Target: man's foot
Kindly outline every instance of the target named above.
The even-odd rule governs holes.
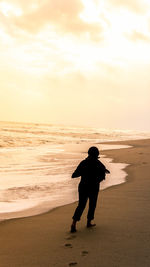
[[[96,224],[92,224],[89,220],[87,223],[87,228],[93,227],[97,225]]]
[[[78,230],[76,230],[76,226],[75,225],[71,225],[71,231],[69,232],[74,233]]]

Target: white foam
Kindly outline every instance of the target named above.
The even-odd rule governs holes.
[[[71,179],[71,173],[76,166],[76,159],[72,159],[73,167],[64,174],[58,174],[59,168],[54,175],[44,175],[43,171],[46,171],[43,167],[40,173],[38,168],[38,171],[36,177],[31,173],[27,175],[23,170],[22,174],[16,172],[12,176],[12,171],[6,175],[5,175],[4,179],[0,181],[0,185],[1,189],[0,194],[0,220],[12,218],[19,217],[29,216],[42,213],[49,210],[59,206],[71,203],[78,200],[78,184],[81,178],[75,179]],[[112,160],[101,156],[101,160],[109,170],[110,170],[111,174],[107,175],[106,180],[100,184],[102,190],[109,187],[117,184],[124,183],[127,175],[124,170],[127,164],[117,163],[113,163]],[[103,150],[110,149],[115,149],[126,148],[129,146],[108,145],[104,145],[100,148]],[[69,152],[67,152],[67,156],[69,156]],[[79,157],[82,156],[78,153]]]

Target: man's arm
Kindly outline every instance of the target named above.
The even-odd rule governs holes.
[[[110,171],[106,169],[105,165],[100,161],[99,160],[100,166],[100,177],[101,181],[106,179],[105,178],[106,174],[110,173]]]
[[[100,161],[101,166],[105,173],[109,173],[111,172],[107,169],[106,168],[104,164]]]
[[[72,178],[76,178],[81,176],[82,168],[82,162],[81,162],[73,173],[72,176]]]

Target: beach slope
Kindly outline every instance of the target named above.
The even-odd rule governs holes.
[[[128,175],[126,183],[112,187],[100,192],[95,217],[95,221],[97,225],[94,229],[88,229],[85,227],[86,223],[86,209],[81,221],[77,224],[78,229],[77,233],[71,234],[70,231],[71,218],[77,203],[64,206],[42,215],[25,218],[10,220],[0,223],[0,267],[36,266],[63,267],[71,266],[88,267],[128,267],[126,266],[146,267],[150,266],[150,140],[136,140],[138,141],[115,142],[115,144],[124,144],[133,146],[131,148],[116,150],[105,151],[106,156],[114,159],[114,162],[120,162],[130,164],[126,169]]]

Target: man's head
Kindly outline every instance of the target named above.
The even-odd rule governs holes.
[[[88,153],[89,156],[94,158],[98,158],[99,154],[99,151],[97,147],[93,146],[89,148]]]

